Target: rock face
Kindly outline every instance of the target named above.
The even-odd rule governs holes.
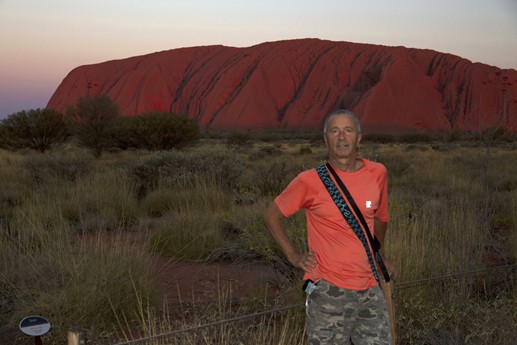
[[[151,111],[168,111],[195,119],[202,128],[235,130],[281,128],[298,129],[320,129],[326,113],[339,107],[356,111],[367,131],[381,133],[396,133],[419,130],[481,130],[488,127],[503,126],[512,131],[517,131],[517,71],[471,62],[460,57],[428,50],[306,39],[264,43],[246,48],[207,46],[177,49],[79,67],[69,73],[50,99],[47,107],[63,112],[81,97],[105,93],[120,106],[122,114],[129,116]]]

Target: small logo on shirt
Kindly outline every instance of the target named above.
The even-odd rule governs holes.
[[[366,201],[366,208],[371,208],[372,206],[372,201]]]

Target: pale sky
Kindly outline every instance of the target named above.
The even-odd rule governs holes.
[[[75,67],[171,49],[204,45],[220,45],[246,47],[269,41],[302,38],[310,38],[430,49],[499,67],[517,69],[517,0],[311,0],[123,0],[0,0],[0,118],[18,111],[45,107],[51,96],[65,76]]]

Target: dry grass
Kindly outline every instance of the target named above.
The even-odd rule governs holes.
[[[53,330],[44,343],[61,344],[68,328],[76,323],[85,327],[92,342],[109,339],[114,341],[138,335],[149,335],[211,322],[281,305],[303,303],[299,287],[300,273],[290,267],[271,240],[262,221],[262,213],[268,203],[299,171],[313,167],[326,158],[323,144],[298,139],[294,141],[256,142],[229,149],[223,140],[211,140],[181,152],[112,152],[97,161],[67,149],[63,155],[55,152],[46,154],[0,152],[0,342],[16,344],[16,324],[26,314],[41,314],[52,319]],[[389,170],[391,219],[386,251],[399,267],[401,282],[515,263],[517,252],[517,165],[517,150],[503,147],[484,148],[423,144],[379,144],[365,142],[361,149],[362,156],[384,163]],[[515,276],[475,276],[470,279],[456,278],[399,290],[397,297],[401,344],[438,344],[511,344],[503,339],[515,339]],[[162,306],[149,271],[149,256],[154,251],[176,259],[203,261],[226,260],[258,260],[271,263],[292,281],[277,298],[235,306],[228,302],[226,290],[213,304],[189,306],[177,319],[173,306]],[[253,322],[226,324],[182,335],[182,344],[300,344],[304,343],[303,310],[294,309],[287,313],[257,317]],[[301,213],[286,222],[287,231],[301,250],[305,247],[304,217]],[[121,232],[141,233],[151,253],[136,249],[124,240],[106,241]],[[469,317],[468,313],[478,313],[477,318]],[[83,241],[85,235],[94,240]]]

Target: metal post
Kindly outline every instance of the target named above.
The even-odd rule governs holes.
[[[86,339],[83,328],[77,327],[72,327],[68,332],[68,345],[85,345],[86,343]]]

